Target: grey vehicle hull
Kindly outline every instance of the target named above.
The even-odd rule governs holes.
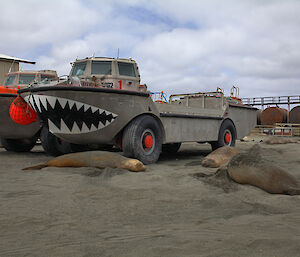
[[[76,144],[109,144],[114,143],[117,136],[130,121],[141,114],[147,114],[155,116],[159,119],[159,113],[148,93],[125,91],[109,89],[88,88],[56,86],[36,88],[20,90],[20,92],[24,92],[25,98],[37,112],[40,120],[45,125],[49,127],[49,131],[58,137],[68,142]],[[30,98],[26,92],[31,91]]]
[[[0,114],[1,125],[0,128],[0,137],[4,138],[15,139],[19,139],[30,138],[34,137],[37,132],[39,131],[40,127],[39,122],[37,121],[28,125],[21,125],[14,122],[11,118],[9,112],[10,105],[17,96],[17,94],[0,94],[0,107],[1,105]]]
[[[76,144],[112,144],[122,137],[122,133],[125,127],[133,120],[137,117],[143,115],[150,115],[155,118],[162,130],[163,144],[185,142],[212,142],[218,140],[219,132],[221,126],[224,120],[230,120],[234,124],[236,132],[236,139],[240,139],[249,134],[251,130],[256,124],[256,113],[257,109],[227,102],[222,99],[208,98],[205,103],[200,101],[180,104],[177,102],[167,104],[161,103],[154,103],[148,93],[111,89],[82,87],[50,86],[52,87],[38,87],[19,90],[22,95],[28,95],[29,92],[31,96],[25,98],[37,112],[40,120],[44,125],[49,127],[49,131],[58,137],[68,142]]]

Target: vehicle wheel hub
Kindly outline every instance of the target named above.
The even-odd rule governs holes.
[[[145,130],[142,136],[142,146],[144,151],[148,153],[152,152],[154,148],[155,144],[155,138],[153,133],[152,130],[148,129],[146,130]]]
[[[145,147],[149,149],[153,146],[153,139],[151,135],[146,135],[145,139],[144,140]]]
[[[232,139],[232,137],[230,131],[226,131],[224,136],[224,140],[227,145],[229,145],[231,143]]]

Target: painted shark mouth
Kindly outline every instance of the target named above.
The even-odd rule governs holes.
[[[115,120],[118,115],[91,105],[68,99],[59,97],[40,95],[31,95],[25,97],[25,101],[29,102],[33,109],[37,112],[40,119],[44,122],[48,122],[49,129],[52,133],[67,134],[76,134],[87,133],[99,130],[111,124]]]

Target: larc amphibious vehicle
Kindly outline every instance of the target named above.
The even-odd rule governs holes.
[[[92,144],[119,144],[126,156],[137,158],[146,164],[152,163],[158,160],[161,151],[176,152],[179,148],[182,142],[209,142],[214,149],[226,145],[234,145],[236,139],[240,139],[247,135],[256,124],[256,109],[242,104],[235,99],[224,97],[223,92],[198,93],[192,94],[172,95],[168,103],[161,100],[157,102],[153,101],[145,85],[140,85],[140,76],[136,62],[131,59],[119,59],[94,57],[74,61],[68,80],[51,86],[39,85],[19,90],[21,94],[30,104],[37,113],[44,128],[44,133],[52,133],[59,138],[70,143],[79,145]]]
[[[32,123],[28,125],[21,125],[14,122],[11,118],[9,114],[9,110],[10,106],[13,101],[17,96],[17,90],[26,87],[30,84],[34,82],[43,82],[53,80],[57,80],[57,72],[50,70],[41,70],[39,71],[22,71],[12,72],[7,74],[3,85],[0,88],[0,121],[1,119],[0,131],[1,143],[4,148],[9,151],[30,151],[35,144],[40,126],[38,121]]]

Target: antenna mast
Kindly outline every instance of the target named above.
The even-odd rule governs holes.
[[[9,73],[10,73],[15,61],[15,59],[13,59],[13,61],[9,69]]]

